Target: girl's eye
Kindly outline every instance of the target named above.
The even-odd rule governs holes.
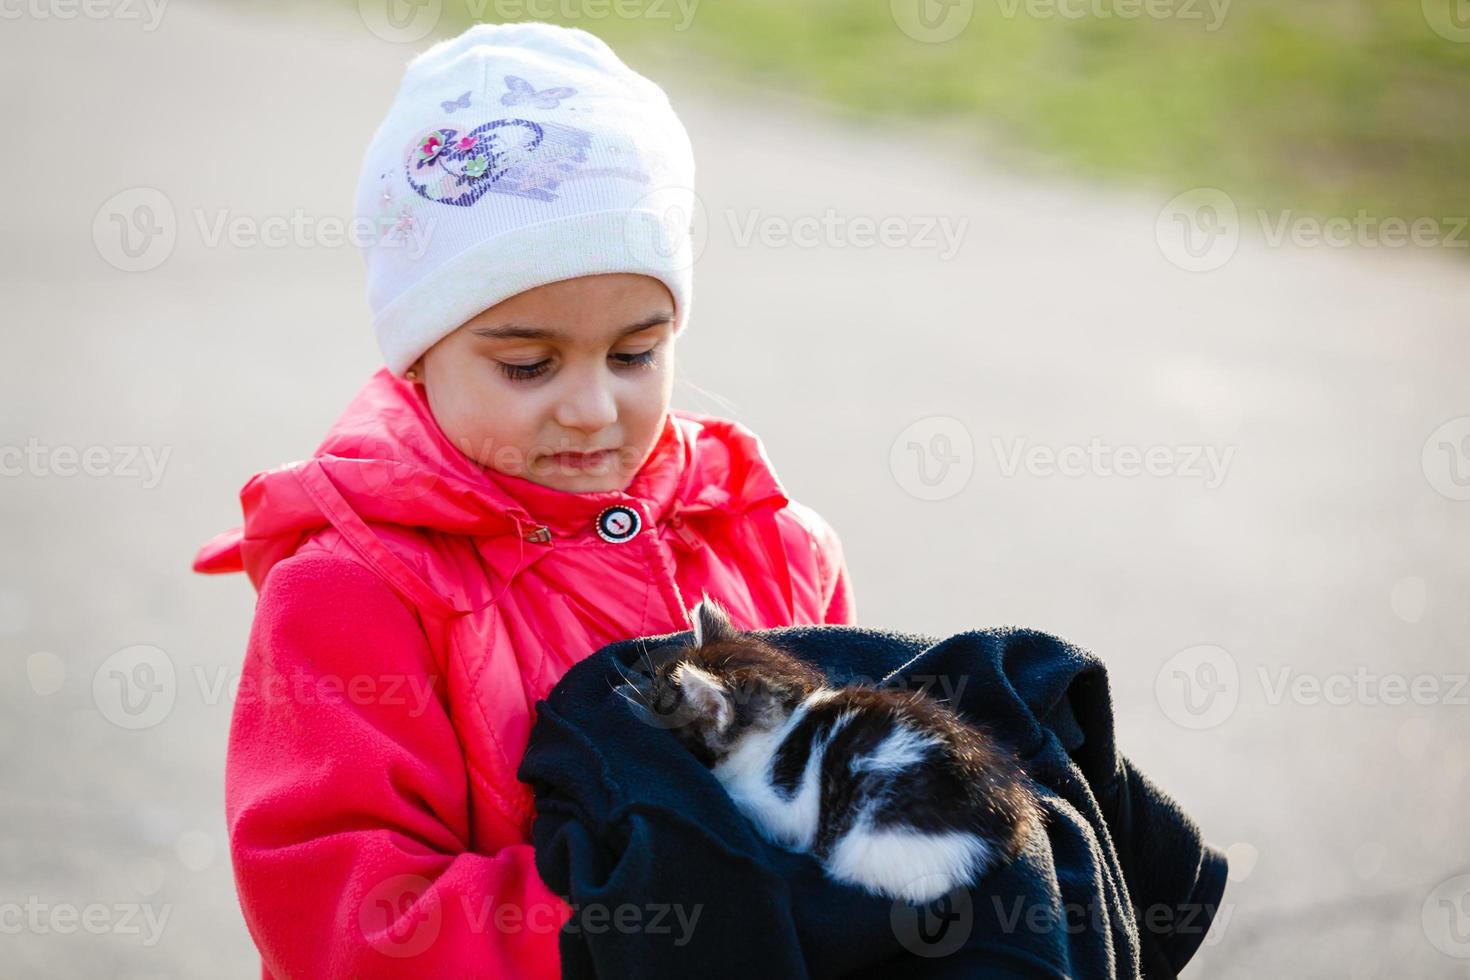
[[[647,351],[635,354],[617,354],[611,355],[622,364],[630,366],[641,366],[653,363],[656,348],[651,348]]]
[[[520,365],[503,362],[498,362],[503,374],[509,379],[519,381],[530,380],[540,376],[550,369],[550,358],[530,365]],[[619,365],[629,367],[641,367],[651,365],[654,361],[657,347],[635,354],[619,353],[610,355]]]
[[[527,380],[537,377],[549,369],[549,359],[530,365],[519,365],[499,362],[503,372],[510,380]]]

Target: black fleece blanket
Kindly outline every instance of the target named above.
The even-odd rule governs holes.
[[[631,666],[642,653],[689,641],[689,632],[612,644],[573,667],[543,702],[518,776],[534,788],[537,811],[533,832],[539,873],[576,911],[559,938],[565,978],[749,978],[901,977],[1096,978],[1174,977],[1197,950],[1220,903],[1227,875],[1224,854],[1204,843],[1197,825],[1116,750],[1107,672],[1095,656],[1046,633],[1016,629],[976,630],[943,639],[841,626],[760,630],[756,634],[821,667],[836,684],[862,680],[924,688],[1009,742],[1040,789],[1046,821],[1016,862],[924,907],[878,898],[826,878],[816,860],[764,842],[710,773],[665,730],[639,721],[611,688],[621,682],[612,661]]]

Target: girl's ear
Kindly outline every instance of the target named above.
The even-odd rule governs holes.
[[[695,646],[701,646],[715,642],[736,639],[739,633],[730,622],[725,612],[716,601],[708,597],[707,593],[702,593],[701,601],[696,604],[691,615]]]

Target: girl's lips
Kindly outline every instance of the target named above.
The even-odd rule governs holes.
[[[602,465],[611,459],[614,454],[615,450],[603,450],[591,453],[560,453],[545,458],[556,465],[573,469],[591,469]]]

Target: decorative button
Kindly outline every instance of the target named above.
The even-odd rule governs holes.
[[[596,523],[597,532],[604,540],[614,543],[620,543],[630,540],[640,531],[642,522],[640,514],[634,508],[624,505],[614,505],[607,508],[599,514]]]

